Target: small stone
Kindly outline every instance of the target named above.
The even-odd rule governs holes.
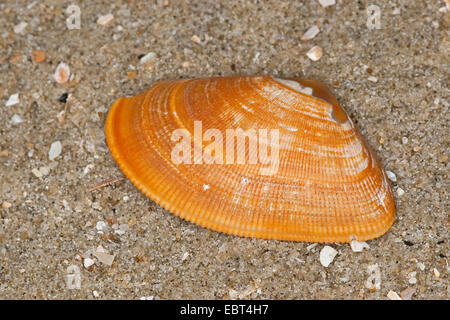
[[[115,255],[108,254],[100,245],[95,252],[93,254],[99,261],[106,265],[111,266],[113,263],[115,256]]]
[[[154,62],[156,59],[156,54],[154,52],[150,52],[148,53],[142,57],[140,59],[140,63],[142,64],[146,64],[148,62]]]
[[[97,21],[97,24],[102,26],[106,25],[111,22],[114,18],[115,17],[111,14],[107,14],[107,15],[100,16]]]
[[[315,46],[311,48],[306,54],[310,60],[311,59],[313,61],[317,61],[322,57],[323,53],[323,51],[321,47],[319,46]]]
[[[123,201],[126,202],[129,200],[129,196],[125,195],[123,198]]]
[[[405,300],[411,300],[412,297],[416,290],[416,289],[412,287],[408,287],[400,293],[402,299]]]
[[[421,263],[423,262],[418,262],[417,265],[421,271],[424,271],[425,269],[425,264]]]
[[[386,172],[388,179],[392,181],[393,182],[397,182],[397,178],[395,174],[393,172],[386,170]]]
[[[17,34],[22,34],[25,29],[26,28],[28,24],[25,22],[20,22],[20,23],[14,26],[14,32]]]
[[[49,160],[52,161],[60,155],[62,151],[62,146],[60,141],[55,141],[57,142],[53,142],[51,146],[48,154],[49,156]]]
[[[33,57],[35,62],[38,63],[42,62],[44,61],[46,57],[45,52],[38,50],[34,50],[33,53]]]
[[[375,83],[378,82],[378,78],[373,76],[371,76],[367,78],[368,80]]]
[[[63,93],[58,99],[58,101],[62,103],[66,103],[68,99],[69,95],[68,93]]]
[[[93,259],[89,258],[85,258],[83,262],[85,268],[88,269],[90,267],[95,263]]]
[[[24,121],[19,115],[15,114],[14,114],[11,119],[11,121],[15,124],[19,124],[23,122]]]
[[[320,262],[324,267],[328,267],[330,264],[334,259],[338,252],[338,251],[333,248],[329,246],[326,246],[321,250],[320,255]]]
[[[412,284],[416,284],[417,282],[417,278],[413,277],[409,279],[409,283]]]
[[[5,200],[2,204],[2,208],[5,209],[7,209],[12,207],[12,204],[6,201]]]
[[[402,300],[400,296],[394,291],[393,292],[392,290],[388,292],[387,297],[391,300]]]
[[[402,142],[403,144],[407,144],[408,142],[409,141],[407,137],[402,137]]]
[[[356,240],[352,240],[350,243],[351,248],[353,252],[362,252],[364,248],[369,249],[370,249],[369,245],[365,242],[360,242]]]
[[[19,103],[20,102],[19,99],[19,94],[17,93],[12,95],[11,95],[6,103],[6,105],[7,107],[15,105]]]
[[[54,80],[59,83],[63,83],[67,82],[70,76],[70,69],[68,65],[66,63],[62,62],[57,66],[55,73],[54,74]]]
[[[306,247],[307,251],[310,251],[318,245],[318,243],[314,243]]]
[[[325,8],[326,7],[331,6],[336,4],[336,1],[334,0],[318,0],[318,2],[319,2],[321,6]]]
[[[190,65],[190,63],[186,61],[182,63],[182,67],[184,68],[188,68]]]
[[[398,196],[402,196],[406,193],[405,192],[402,188],[398,188],[397,190],[397,194]]]
[[[303,35],[301,38],[302,41],[305,41],[310,40],[317,36],[317,35],[320,31],[319,27],[316,25],[314,25],[308,29]]]
[[[99,293],[95,290],[93,292],[93,296],[97,298],[99,297]]]
[[[44,167],[40,167],[39,170],[43,176],[48,175],[50,171],[49,167],[43,166]]]

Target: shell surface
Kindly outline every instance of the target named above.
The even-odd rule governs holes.
[[[112,154],[122,171],[144,194],[179,217],[209,229],[240,236],[284,240],[319,242],[349,242],[354,239],[362,241],[383,235],[392,225],[395,215],[395,205],[387,177],[377,158],[329,90],[317,81],[300,79],[282,80],[267,76],[247,76],[161,81],[156,83],[148,90],[132,98],[120,98],[113,104],[106,121],[106,139]],[[244,146],[245,161],[240,163],[236,160],[228,162],[225,150],[226,130],[239,128],[260,133],[257,151],[261,154],[262,146],[268,146],[271,137],[268,133],[265,141],[261,129],[277,130],[279,134],[278,145],[270,145],[266,152],[278,155],[277,166],[261,161],[254,162],[248,161],[255,152],[250,147],[253,136],[248,136],[245,145],[230,144],[236,158]],[[174,147],[189,135],[191,148],[182,162],[174,160]],[[216,129],[214,138],[204,136],[209,129]],[[210,148],[223,143],[223,155],[216,149]],[[174,132],[182,133],[174,139]],[[198,123],[203,131],[198,134]],[[223,133],[223,142],[218,138]],[[211,155],[206,164],[206,155]]]

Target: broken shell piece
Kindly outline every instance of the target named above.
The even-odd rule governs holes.
[[[15,105],[19,103],[19,94],[17,93],[12,95],[11,95],[6,103],[6,105],[7,107]]]
[[[338,252],[338,251],[333,248],[329,246],[326,246],[321,250],[320,255],[320,262],[324,267],[328,267],[330,264],[334,259]]]
[[[62,62],[57,66],[55,73],[54,74],[54,80],[59,83],[64,83],[68,81],[70,76],[70,69],[68,65],[66,63]]]
[[[57,141],[53,143],[52,144],[49,151],[48,156],[49,154],[49,160],[52,161],[60,155],[62,150],[62,146],[60,141]]]
[[[100,16],[97,21],[97,24],[104,26],[105,25],[112,21],[114,18],[115,17],[111,14],[107,14],[107,15]]]
[[[392,290],[388,292],[387,297],[391,300],[402,300],[400,296],[394,291],[393,292]]]
[[[302,41],[305,41],[313,39],[320,31],[319,27],[316,25],[314,25],[308,29],[303,35],[301,38]]]
[[[369,249],[370,249],[369,245],[365,242],[360,242],[356,240],[352,240],[350,243],[351,248],[353,252],[362,252],[364,248]]]
[[[405,289],[400,293],[402,299],[405,300],[411,300],[412,297],[416,290],[416,289],[412,287],[409,287]]]
[[[315,46],[311,48],[306,54],[312,61],[317,61],[322,57],[323,53],[323,51],[321,47],[319,46]]]
[[[326,7],[331,6],[336,4],[336,1],[334,0],[318,0],[318,2],[319,2],[321,6],[325,8]]]

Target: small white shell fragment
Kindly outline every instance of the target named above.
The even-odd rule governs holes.
[[[54,80],[59,83],[64,83],[68,81],[70,74],[70,69],[68,65],[66,63],[62,62],[57,66],[57,67],[54,74]]]
[[[402,137],[402,142],[403,144],[407,144],[409,140],[407,137]]]
[[[364,248],[369,249],[370,249],[369,245],[365,242],[360,242],[356,240],[352,240],[350,243],[351,248],[353,252],[362,252]]]
[[[189,254],[188,252],[184,252],[184,253],[181,260],[184,261],[188,258]]]
[[[93,265],[94,264],[94,260],[90,258],[85,258],[83,262],[84,266],[86,269]]]
[[[103,221],[98,221],[96,225],[96,229],[100,232],[104,232],[102,231],[107,228],[107,226],[105,222]]]
[[[306,54],[310,60],[311,59],[313,61],[317,61],[322,57],[323,53],[323,51],[321,47],[319,46],[315,46],[311,48]]]
[[[12,95],[11,95],[6,103],[6,105],[7,107],[15,105],[19,103],[19,94],[17,93]]]
[[[369,76],[371,77],[368,77],[368,80],[375,83],[378,82],[378,78],[373,76]]]
[[[318,245],[318,243],[314,243],[312,244],[308,246],[307,246],[306,250],[307,248],[307,251],[310,251],[311,250]]]
[[[324,6],[324,8],[329,6],[337,4],[336,3],[336,1],[334,0],[318,0],[318,1],[323,8]]]
[[[436,278],[439,278],[440,276],[440,272],[435,268],[434,267],[433,272]]]
[[[101,262],[106,265],[111,266],[114,260],[115,256],[115,255],[108,254],[105,249],[103,249],[100,245],[94,253],[93,251],[93,255]]]
[[[406,193],[405,192],[402,188],[398,188],[397,190],[397,194],[398,196],[402,196]]]
[[[112,21],[114,18],[115,17],[111,14],[107,14],[107,15],[100,16],[97,21],[97,24],[104,26],[105,25]]]
[[[392,290],[388,292],[387,297],[391,300],[402,300],[400,296],[394,291],[393,292]]]
[[[40,171],[39,169],[35,168],[33,170],[32,168],[32,173],[38,178],[44,177],[43,176],[43,175]]]
[[[388,179],[392,181],[393,182],[397,182],[397,178],[395,174],[396,173],[394,173],[390,171],[386,170],[386,172]]]
[[[326,246],[321,250],[320,255],[320,262],[324,267],[328,267],[330,264],[334,259],[338,252],[338,251],[333,248],[329,246]]]
[[[49,167],[43,166],[44,167],[40,167],[39,170],[43,176],[47,175],[51,172],[50,171]]]
[[[418,262],[417,265],[421,271],[424,271],[425,269],[425,264],[421,262]]]
[[[191,37],[191,41],[192,41],[198,44],[202,44],[202,42],[200,38],[196,35],[194,35]]]
[[[313,39],[320,31],[319,27],[316,25],[314,25],[308,29],[303,35],[301,38],[302,41],[305,41]]]
[[[143,64],[148,63],[146,62],[152,61],[156,59],[156,54],[153,52],[149,52],[140,59],[140,63]]]
[[[95,290],[93,292],[93,296],[97,298],[99,297],[99,293]]]
[[[28,24],[25,22],[20,22],[20,23],[14,26],[14,33],[18,34],[22,34],[25,29],[26,28]]]
[[[413,294],[415,293],[416,289],[411,287],[409,287],[402,291],[401,291],[400,295],[403,300],[411,300]]]
[[[373,264],[375,265],[370,265],[367,267],[367,271],[370,275],[366,281],[365,285],[367,289],[371,290],[373,289],[380,290],[381,286],[381,273],[378,264]]]
[[[52,161],[60,155],[62,150],[62,146],[60,141],[55,141],[57,142],[53,142],[51,146],[48,154],[49,156],[49,160]]]
[[[19,115],[15,114],[14,114],[11,119],[12,122],[16,124],[19,124],[23,122],[24,121]]]

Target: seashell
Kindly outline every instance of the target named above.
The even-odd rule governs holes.
[[[277,79],[270,76],[245,76],[178,80],[157,82],[148,90],[134,97],[118,99],[111,108],[106,121],[106,137],[111,153],[121,169],[137,188],[154,201],[181,218],[207,228],[233,235],[269,239],[316,242],[349,242],[353,240],[363,241],[381,236],[391,227],[395,216],[395,207],[391,188],[386,174],[377,158],[328,88],[318,81],[299,79]],[[228,138],[228,130],[242,128],[249,135]],[[239,144],[239,137],[243,138],[244,144]],[[259,147],[251,149],[257,142]],[[179,147],[183,142],[186,149]]]

